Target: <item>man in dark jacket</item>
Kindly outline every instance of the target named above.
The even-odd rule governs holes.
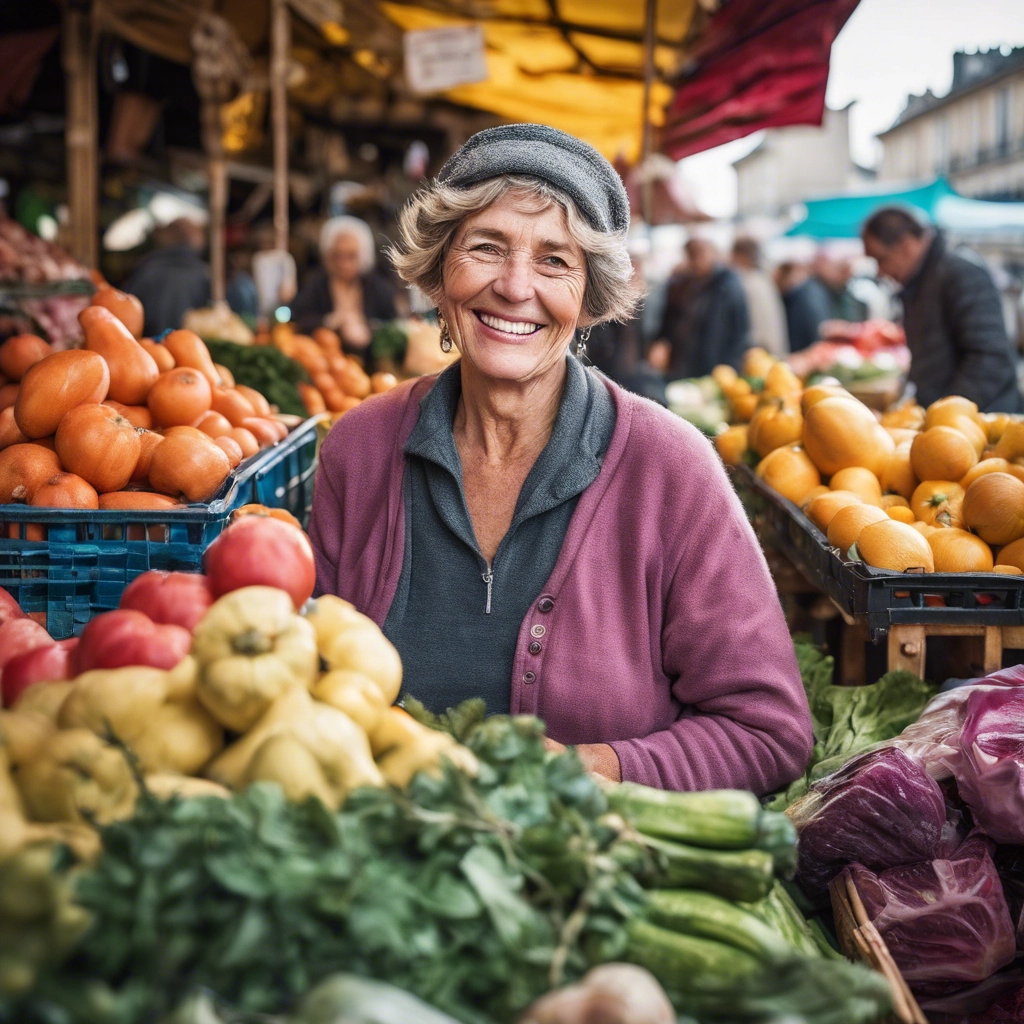
[[[139,298],[145,310],[145,336],[153,337],[169,329],[179,329],[185,312],[207,306],[210,301],[210,270],[199,254],[204,246],[204,230],[198,223],[185,218],[179,218],[157,232],[157,248],[143,259],[124,286],[125,290]]]
[[[866,254],[877,260],[880,272],[903,285],[904,326],[912,359],[909,377],[916,387],[918,402],[925,406],[945,395],[961,395],[975,402],[981,411],[1019,412],[1021,408],[1015,357],[1006,332],[999,296],[989,271],[972,252],[949,252],[941,235],[923,225],[903,208],[889,207],[876,211],[864,224],[862,231]]]
[[[687,266],[684,272],[673,275],[669,282],[664,313],[658,341],[653,345],[648,358],[652,366],[665,372],[670,380],[708,375],[716,365],[727,364],[739,370],[744,352],[751,346],[749,313],[741,279],[735,272],[723,264],[721,256],[714,244],[707,239],[693,238],[686,243]]]

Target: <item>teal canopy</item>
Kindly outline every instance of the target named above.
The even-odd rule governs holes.
[[[883,206],[900,205],[911,207],[922,213],[928,221],[955,234],[967,236],[1010,236],[1016,240],[1024,237],[1024,203],[1008,203],[977,200],[959,196],[944,178],[940,177],[931,183],[899,191],[875,191],[853,195],[842,195],[805,201],[807,215],[785,232],[789,236],[809,236],[821,239],[858,238],[862,224],[873,212]]]

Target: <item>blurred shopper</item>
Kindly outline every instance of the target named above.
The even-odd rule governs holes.
[[[754,238],[740,237],[735,240],[732,251],[732,266],[739,276],[742,283],[749,311],[752,343],[780,358],[787,354],[789,347],[785,309],[778,289],[769,273],[764,269],[760,245]]]
[[[709,239],[692,238],[685,245],[687,261],[685,269],[674,274],[669,282],[659,338],[652,346],[648,356],[649,363],[672,380],[708,375],[717,364],[729,364],[738,370],[744,353],[751,345],[749,313],[742,283],[736,272],[724,265],[720,252]]]
[[[371,321],[395,320],[396,313],[394,288],[386,278],[375,271],[376,253],[372,232],[364,221],[349,215],[329,219],[323,226],[320,236],[321,266],[306,279],[292,305],[292,318],[302,332],[309,333],[322,325],[337,331],[346,351],[357,353],[366,352],[372,338]]]
[[[975,402],[982,411],[1020,412],[1022,402],[1016,378],[1014,353],[1005,328],[1000,299],[989,272],[976,255],[966,250],[949,252],[943,237],[900,207],[887,207],[876,212],[863,224],[862,235],[866,253],[877,261],[880,272],[903,285],[904,326],[912,358],[909,380],[917,387],[917,400],[924,406],[945,395],[961,395]]]
[[[125,290],[139,298],[145,310],[144,332],[149,338],[180,327],[185,312],[209,305],[210,299],[210,273],[208,265],[200,256],[205,244],[205,232],[201,225],[187,218],[178,218],[155,233],[156,248],[143,259],[124,286]]]
[[[258,292],[251,270],[253,254],[248,248],[236,248],[228,251],[227,260],[229,275],[225,291],[225,297],[231,310],[252,326],[256,322],[259,311]]]
[[[775,283],[781,296],[786,318],[789,352],[802,351],[818,340],[820,308],[809,281],[810,273],[808,266],[787,260],[779,265],[775,273]]]
[[[866,305],[856,298],[849,287],[852,276],[852,261],[847,258],[835,256],[823,249],[817,252],[807,284],[811,305],[818,322],[816,334],[820,336],[821,323],[831,320],[839,320],[858,323],[866,318]]]

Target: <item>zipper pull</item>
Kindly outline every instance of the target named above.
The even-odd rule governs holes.
[[[486,604],[485,609],[485,614],[491,614],[492,593],[493,575],[492,571],[489,567],[486,572],[482,574],[482,578],[487,588]]]

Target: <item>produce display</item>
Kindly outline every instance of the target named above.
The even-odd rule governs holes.
[[[46,241],[0,213],[0,295],[5,291],[4,284],[25,285],[54,293],[20,298],[12,304],[16,323],[28,318],[43,332],[54,349],[60,350],[78,343],[82,336],[77,316],[89,301],[83,294],[60,294],[61,287],[67,283],[88,282],[90,273],[56,244]]]
[[[749,461],[766,484],[802,509],[842,558],[893,571],[1024,574],[1024,416],[980,413],[974,403],[956,396],[940,399],[926,409],[908,404],[878,416],[836,383],[821,383],[804,388],[787,364],[775,361],[762,350],[750,350],[743,378],[728,366],[717,367],[713,375],[728,398],[735,423],[717,436],[715,445],[726,464]],[[754,390],[750,377],[763,378],[761,391]]]
[[[890,321],[877,319],[863,322],[827,321],[820,328],[822,339],[807,348],[788,355],[785,360],[799,377],[809,383],[814,383],[822,376],[834,377],[847,386],[888,377],[898,377],[909,371],[910,359],[903,327]]]
[[[300,379],[280,368],[280,364],[272,359],[265,360],[263,369],[257,371],[270,378],[270,384],[279,388],[286,382],[293,384],[306,411],[310,416],[325,412],[342,414],[373,394],[388,391],[399,382],[393,374],[381,372],[369,376],[355,357],[343,355],[340,339],[336,332],[322,327],[315,330],[312,336],[297,334],[290,324],[275,324],[271,331],[256,335],[253,349],[247,356],[238,356],[246,365],[259,366],[259,348],[272,347],[300,366],[308,380]]]
[[[1018,852],[1024,836],[1024,670],[1017,667],[934,696],[915,720],[894,736],[853,757],[837,771],[816,781],[787,811],[800,832],[798,881],[806,896],[820,906],[828,905],[830,885],[851,879],[868,914],[912,990],[922,998],[934,998],[981,983],[1012,963],[1024,943],[1024,874]]]
[[[112,509],[168,509],[184,503],[207,502],[219,491],[233,468],[243,460],[284,439],[289,431],[259,391],[235,381],[227,367],[216,365],[201,338],[186,330],[172,331],[159,343],[140,337],[143,308],[135,298],[103,284],[79,317],[85,336],[84,348],[57,352],[33,334],[11,337],[0,346],[0,371],[5,382],[0,389],[0,504],[17,503],[39,508]],[[27,525],[26,539],[45,540],[45,526]],[[9,524],[12,537],[20,537],[20,524]]]

